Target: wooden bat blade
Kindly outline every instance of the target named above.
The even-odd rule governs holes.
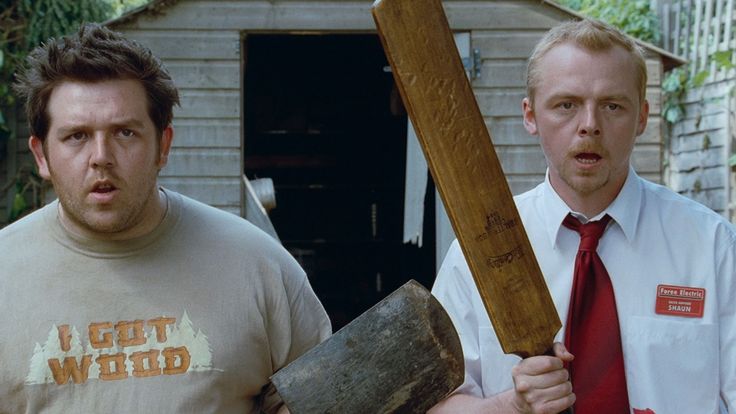
[[[379,0],[374,3],[372,13],[402,97],[419,139],[429,166],[487,311],[504,351],[524,357],[543,354],[551,346],[554,336],[562,325],[525,232],[487,129],[462,65],[440,0]]]

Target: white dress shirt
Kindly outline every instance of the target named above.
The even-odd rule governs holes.
[[[593,220],[607,214],[614,218],[599,242],[598,252],[608,271],[614,288],[620,325],[629,398],[632,409],[644,410],[649,409],[658,414],[679,413],[718,413],[720,398],[734,411],[736,399],[736,233],[734,226],[712,211],[663,187],[639,178],[632,168],[619,195],[608,208]],[[519,362],[518,356],[503,354],[457,241],[455,241],[444,260],[432,291],[451,316],[460,336],[465,356],[466,372],[465,383],[456,392],[487,397],[512,388],[511,368]],[[577,233],[562,226],[563,219],[571,211],[547,181],[514,199],[563,325],[554,341],[563,341],[579,237]],[[657,296],[663,292],[658,285],[693,288],[686,292],[705,292],[703,316],[680,316],[669,310],[657,312]],[[685,299],[681,304],[692,305],[693,300]]]

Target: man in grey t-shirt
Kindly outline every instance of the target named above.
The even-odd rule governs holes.
[[[52,182],[59,200],[0,231],[0,246],[6,258],[0,272],[0,413],[33,412],[152,412],[287,412],[268,380],[270,375],[331,334],[329,321],[301,268],[279,244],[246,221],[157,186],[157,174],[166,164],[173,140],[172,109],[180,98],[172,80],[149,50],[99,25],[84,25],[75,36],[50,41],[31,52],[26,70],[19,76],[15,91],[25,98],[31,134],[29,145],[42,177]]]

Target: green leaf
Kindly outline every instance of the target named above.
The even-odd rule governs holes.
[[[710,74],[708,70],[703,70],[695,74],[692,80],[692,85],[696,87],[702,86],[705,82]]]
[[[729,166],[733,167],[736,166],[736,154],[732,154],[728,161]]]
[[[2,49],[0,49],[0,68],[2,68],[4,63],[4,53]]]
[[[683,114],[681,108],[678,106],[673,106],[665,109],[664,117],[666,121],[672,124],[673,124],[679,120],[680,120]]]
[[[735,65],[732,62],[733,50],[727,50],[725,51],[721,51],[715,52],[712,56],[713,60],[716,62],[716,66],[720,69],[729,69],[734,68]]]
[[[676,92],[683,88],[683,84],[679,72],[676,70],[669,73],[664,79],[662,86],[663,91],[668,92]]]
[[[11,213],[11,217],[17,218],[28,208],[26,201],[20,193],[16,193],[13,202]]]

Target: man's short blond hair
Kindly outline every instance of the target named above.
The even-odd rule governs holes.
[[[554,27],[537,43],[528,61],[527,72],[527,96],[532,104],[541,73],[540,62],[547,52],[556,46],[566,43],[570,43],[591,51],[606,51],[616,46],[622,47],[630,56],[636,69],[634,74],[636,78],[640,101],[644,101],[646,97],[647,71],[644,53],[641,47],[635,43],[633,39],[608,24],[593,19],[585,19],[578,21],[569,21]]]

